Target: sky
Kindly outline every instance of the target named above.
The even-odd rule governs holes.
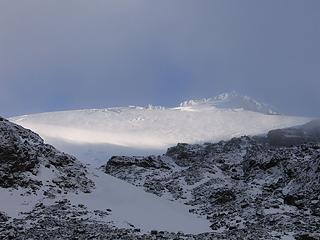
[[[234,90],[275,106],[286,114],[320,117],[320,0],[314,0],[175,0],[163,0],[159,1],[147,0],[85,0],[50,1],[36,0],[20,1],[0,0],[0,115],[7,117],[32,113],[76,109],[137,105],[144,106],[149,104],[174,107],[184,100],[211,97],[220,93]]]

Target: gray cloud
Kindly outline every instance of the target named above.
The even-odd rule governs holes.
[[[7,116],[36,112],[93,107],[104,107],[134,104],[145,105],[149,103],[171,106],[185,99],[199,97],[209,97],[224,91],[235,90],[272,104],[290,114],[319,116],[320,90],[320,2],[316,0],[300,1],[289,0],[277,1],[234,0],[172,1],[128,1],[39,1],[31,0],[22,2],[4,1],[0,2],[0,114]]]

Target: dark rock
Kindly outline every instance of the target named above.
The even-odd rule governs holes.
[[[158,231],[156,230],[151,230],[150,234],[153,235],[157,235],[158,233]]]
[[[228,189],[226,190],[221,190],[217,192],[216,192],[209,197],[209,199],[213,202],[217,204],[224,204],[235,200],[236,199],[236,195],[232,190]]]
[[[269,143],[274,146],[286,146],[286,147],[299,145],[312,142],[319,143],[320,141],[320,119],[316,120],[314,120],[304,125],[291,128],[273,130],[269,132],[267,138]]]
[[[10,219],[9,218],[5,213],[0,212],[0,222],[6,222]]]
[[[44,141],[36,134],[29,130],[3,119],[0,123],[0,187],[7,188],[16,188],[20,187],[32,190],[33,193],[47,183],[35,179],[35,177],[30,177],[30,174],[37,176],[39,169],[41,165],[50,168],[51,165],[56,170],[57,178],[53,180],[56,186],[51,188],[55,188],[54,192],[58,189],[63,189],[69,191],[89,191],[94,185],[92,181],[86,177],[86,171],[81,163],[75,157],[60,152],[50,145],[44,143]]]
[[[299,235],[294,238],[297,240],[319,240],[319,238],[317,238],[313,237],[308,234],[302,234],[304,235]]]

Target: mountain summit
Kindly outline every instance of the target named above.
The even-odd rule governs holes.
[[[235,109],[241,109],[249,111],[257,112],[270,115],[278,115],[280,114],[275,108],[270,105],[263,103],[261,103],[254,99],[248,96],[242,95],[235,91],[230,92],[221,94],[212,98],[207,98],[196,100],[191,100],[180,103],[180,107],[201,107],[208,106],[220,108]]]

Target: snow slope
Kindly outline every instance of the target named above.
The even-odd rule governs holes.
[[[42,203],[49,206],[58,201],[64,199],[70,200],[73,205],[83,204],[88,211],[87,218],[97,218],[93,213],[96,211],[105,211],[110,208],[113,212],[108,216],[96,219],[120,228],[138,228],[145,232],[153,230],[160,230],[172,232],[197,233],[210,232],[210,223],[203,217],[189,213],[187,207],[181,204],[162,199],[144,191],[123,181],[103,173],[97,170],[92,169],[90,177],[94,181],[96,186],[90,194],[84,193],[71,193],[58,195],[53,199],[43,197],[43,192],[47,189],[41,189],[35,194],[25,194],[25,189],[12,189],[0,188],[1,203],[0,204],[0,212],[5,212],[9,217],[16,218],[22,217],[24,212],[31,211],[37,203]]]
[[[97,170],[92,170],[95,175],[93,179],[96,185],[96,189],[90,194],[81,194],[70,196],[71,202],[75,204],[83,204],[88,207],[88,211],[101,210],[108,208],[112,209],[112,213],[111,217],[116,226],[126,228],[130,227],[130,224],[145,231],[158,230],[162,230],[172,232],[176,232],[181,231],[185,233],[195,233],[210,232],[210,223],[203,217],[188,212],[189,208],[181,204],[165,200],[149,193],[145,192],[141,189],[109,175]]]
[[[175,108],[150,107],[130,107],[80,110],[44,113],[15,117],[10,120],[36,132],[49,143],[66,152],[73,154],[81,160],[93,164],[99,164],[112,155],[126,155],[157,154],[179,142],[196,143],[224,140],[243,135],[251,135],[262,134],[272,129],[289,127],[305,123],[311,119],[307,118],[267,114],[245,110],[241,108],[219,108],[211,104],[192,104],[188,103]]]

